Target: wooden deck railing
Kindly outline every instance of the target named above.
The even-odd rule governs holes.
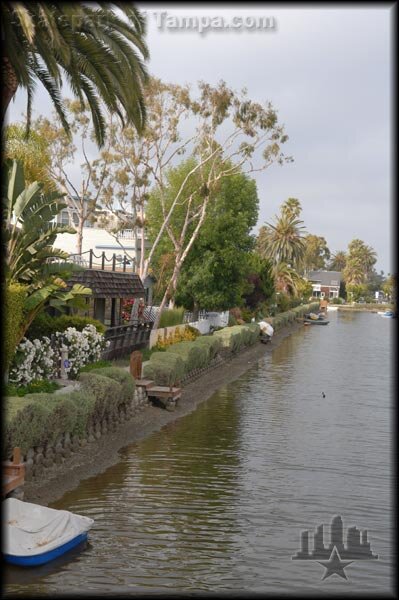
[[[145,347],[149,340],[153,324],[153,321],[137,321],[125,325],[108,328],[105,333],[105,339],[111,343],[102,354],[102,359],[109,359],[121,357],[137,349]]]

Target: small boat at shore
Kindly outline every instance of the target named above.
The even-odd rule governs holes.
[[[383,317],[389,318],[393,318],[394,316],[394,312],[390,310],[386,310],[388,311],[379,311],[376,313]]]
[[[328,306],[327,311],[327,312],[330,311],[336,311],[338,310],[338,306]]]
[[[47,563],[57,558],[83,542],[87,540],[88,532],[94,523],[93,519],[63,510],[58,510],[18,500],[14,498],[8,498],[2,502],[4,522],[3,555],[5,561],[11,564],[22,566],[35,566]]]
[[[303,320],[305,325],[311,325],[309,324],[316,325],[326,325],[330,322],[328,320],[322,319],[318,319],[316,320],[308,318],[304,318],[304,320]]]

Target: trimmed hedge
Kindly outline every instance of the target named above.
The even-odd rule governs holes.
[[[194,343],[198,345],[204,346],[207,350],[208,356],[208,362],[214,359],[220,351],[222,347],[222,340],[218,337],[214,335],[205,335],[197,338]]]
[[[57,332],[64,332],[69,327],[74,327],[78,331],[82,331],[86,325],[93,324],[98,332],[104,334],[106,330],[106,326],[98,320],[88,317],[84,317],[72,315],[63,315],[56,317],[52,317],[48,314],[42,311],[34,320],[26,333],[26,337],[31,340],[35,339],[39,339],[45,336],[49,337]]]
[[[192,370],[201,368],[207,365],[208,361],[208,349],[194,342],[180,342],[167,348],[167,353],[173,353],[180,354],[185,362],[185,374],[188,374]]]
[[[11,452],[13,447],[20,447],[22,452],[26,453],[29,448],[45,444],[51,437],[51,432],[49,425],[51,412],[50,408],[41,403],[32,402],[32,400],[25,397],[21,398],[8,398],[5,405],[6,413],[5,425],[2,438],[2,447],[3,457],[7,458]],[[12,404],[16,404],[16,411]]]
[[[91,372],[89,373],[82,373],[78,379],[81,384],[83,391],[95,396],[96,400],[94,408],[93,418],[96,420],[101,420],[106,417],[114,415],[119,405],[124,404],[125,399],[122,393],[122,387],[118,382],[103,375],[99,375]]]
[[[271,324],[275,331],[280,329],[288,324],[293,322],[297,318],[303,317],[305,313],[317,311],[319,307],[319,302],[315,302],[305,305],[301,305],[291,309],[291,310],[278,314],[273,317],[270,317],[264,320]]]
[[[143,377],[154,380],[158,385],[171,386],[178,384],[184,376],[186,372],[186,366],[187,358],[185,359],[182,355],[171,352],[154,352],[151,356],[149,363],[145,364],[143,368]]]
[[[19,342],[20,329],[24,318],[24,302],[27,295],[26,286],[18,284],[11,284],[5,288],[4,301],[5,317],[4,321],[3,372],[7,372],[14,355],[16,347]]]
[[[81,437],[87,433],[89,427],[93,426],[95,422],[116,414],[118,409],[132,400],[135,388],[135,381],[127,371],[113,367],[82,374],[80,378],[82,390],[55,394],[38,393],[30,394],[23,397],[11,397],[5,399],[5,424],[3,433],[2,450],[4,458],[8,457],[14,447],[19,446],[24,454],[33,447],[52,445],[60,435],[67,433]]]
[[[97,374],[102,375],[111,379],[117,382],[121,385],[122,391],[121,389],[123,400],[121,403],[126,404],[130,402],[133,398],[136,386],[135,381],[132,375],[127,371],[123,369],[115,367],[106,367],[102,368],[94,369],[90,373],[97,375]]]

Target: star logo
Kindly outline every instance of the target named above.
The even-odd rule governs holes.
[[[349,566],[354,561],[342,561],[338,552],[336,546],[334,546],[328,561],[316,561],[320,564],[326,568],[326,570],[321,580],[323,580],[334,574],[338,575],[342,578],[347,580],[347,577],[344,571],[345,567]]]

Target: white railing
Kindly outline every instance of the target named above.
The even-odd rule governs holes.
[[[126,230],[122,230],[117,233],[117,238],[120,239],[133,239],[134,237],[134,230],[132,229],[124,229]]]

